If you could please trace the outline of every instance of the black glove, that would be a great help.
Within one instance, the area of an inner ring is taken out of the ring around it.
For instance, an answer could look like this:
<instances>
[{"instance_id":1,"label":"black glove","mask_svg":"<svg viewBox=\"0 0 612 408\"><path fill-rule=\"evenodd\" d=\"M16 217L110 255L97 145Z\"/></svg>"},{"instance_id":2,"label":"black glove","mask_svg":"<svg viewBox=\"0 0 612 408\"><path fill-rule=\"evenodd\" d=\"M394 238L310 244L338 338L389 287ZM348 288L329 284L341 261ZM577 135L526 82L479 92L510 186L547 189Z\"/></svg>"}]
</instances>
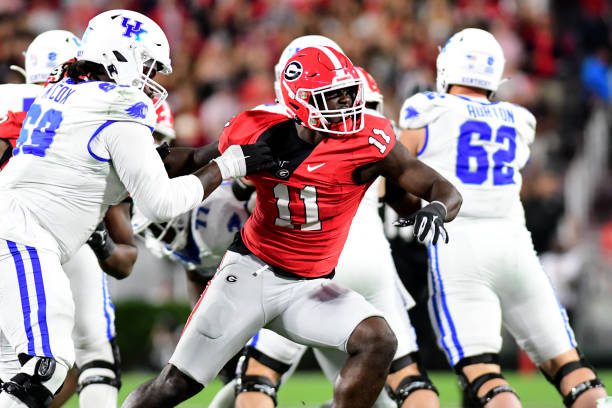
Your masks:
<instances>
[{"instance_id":1,"label":"black glove","mask_svg":"<svg viewBox=\"0 0 612 408\"><path fill-rule=\"evenodd\" d=\"M424 242L429 232L432 227L434 232L432 240L432 244L437 244L438 239L441 235L445 243L449 242L448 234L444 226L444 220L446 217L446 209L444 205L436 200L421 209L410 216L405 218L403 216L393 223L395 226L402 227L414 225L414 234L419 242Z\"/></svg>"},{"instance_id":2,"label":"black glove","mask_svg":"<svg viewBox=\"0 0 612 408\"><path fill-rule=\"evenodd\" d=\"M170 147L168 143L167 142L163 142L163 143L156 147L156 150L162 160L162 161L169 155L170 151Z\"/></svg>"},{"instance_id":3,"label":"black glove","mask_svg":"<svg viewBox=\"0 0 612 408\"><path fill-rule=\"evenodd\" d=\"M238 178L232 182L232 191L236 199L240 201L248 201L250 198L253 192L255 192L255 187L250 185L245 184L242 180Z\"/></svg>"},{"instance_id":4,"label":"black glove","mask_svg":"<svg viewBox=\"0 0 612 408\"><path fill-rule=\"evenodd\" d=\"M271 170L277 166L269 146L263 142L259 142L254 144L240 145L232 145L227 148L222 155L214 159L219 168L223 179L237 178L266 170Z\"/></svg>"},{"instance_id":5,"label":"black glove","mask_svg":"<svg viewBox=\"0 0 612 408\"><path fill-rule=\"evenodd\" d=\"M241 145L241 147L246 165L246 175L272 169L277 167L277 162L273 156L270 146L263 142L256 142L258 143L247 145Z\"/></svg>"},{"instance_id":6,"label":"black glove","mask_svg":"<svg viewBox=\"0 0 612 408\"><path fill-rule=\"evenodd\" d=\"M96 255L99 260L104 260L110 257L115 247L116 246L110 236L109 236L103 221L96 228L89 238L86 242L92 249Z\"/></svg>"}]
</instances>

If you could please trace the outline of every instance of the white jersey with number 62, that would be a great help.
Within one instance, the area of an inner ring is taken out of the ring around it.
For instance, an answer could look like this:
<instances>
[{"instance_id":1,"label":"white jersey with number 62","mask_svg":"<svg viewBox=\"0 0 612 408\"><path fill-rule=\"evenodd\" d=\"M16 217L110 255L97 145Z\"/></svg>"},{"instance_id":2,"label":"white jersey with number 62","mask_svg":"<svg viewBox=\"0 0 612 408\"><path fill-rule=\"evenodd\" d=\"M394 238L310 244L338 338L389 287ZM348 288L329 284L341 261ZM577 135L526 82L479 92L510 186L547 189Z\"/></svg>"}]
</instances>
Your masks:
<instances>
[{"instance_id":1,"label":"white jersey with number 62","mask_svg":"<svg viewBox=\"0 0 612 408\"><path fill-rule=\"evenodd\" d=\"M413 95L404 102L400 115L399 126L404 129L426 128L425 142L418 155L419 159L434 168L455 185L463 196L463 203L458 216L463 217L525 219L519 196L522 182L520 170L526 164L530 152L529 147L534 138L536 120L530 112L520 106L505 102L491 102L484 98L475 98L430 92Z\"/></svg>"}]
</instances>

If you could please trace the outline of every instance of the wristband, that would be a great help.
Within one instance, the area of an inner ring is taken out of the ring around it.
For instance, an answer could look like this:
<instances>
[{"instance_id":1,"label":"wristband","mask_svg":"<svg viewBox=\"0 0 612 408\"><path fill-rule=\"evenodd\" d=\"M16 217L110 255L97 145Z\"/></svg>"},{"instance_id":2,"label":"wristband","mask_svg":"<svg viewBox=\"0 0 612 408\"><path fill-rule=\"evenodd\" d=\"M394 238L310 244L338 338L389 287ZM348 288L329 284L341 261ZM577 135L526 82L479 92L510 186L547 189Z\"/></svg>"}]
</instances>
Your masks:
<instances>
[{"instance_id":1,"label":"wristband","mask_svg":"<svg viewBox=\"0 0 612 408\"><path fill-rule=\"evenodd\" d=\"M443 215L442 220L446 220L447 215L448 213L447 208L445 204L439 201L433 201L429 203L432 204L438 204L442 207L444 212Z\"/></svg>"}]
</instances>

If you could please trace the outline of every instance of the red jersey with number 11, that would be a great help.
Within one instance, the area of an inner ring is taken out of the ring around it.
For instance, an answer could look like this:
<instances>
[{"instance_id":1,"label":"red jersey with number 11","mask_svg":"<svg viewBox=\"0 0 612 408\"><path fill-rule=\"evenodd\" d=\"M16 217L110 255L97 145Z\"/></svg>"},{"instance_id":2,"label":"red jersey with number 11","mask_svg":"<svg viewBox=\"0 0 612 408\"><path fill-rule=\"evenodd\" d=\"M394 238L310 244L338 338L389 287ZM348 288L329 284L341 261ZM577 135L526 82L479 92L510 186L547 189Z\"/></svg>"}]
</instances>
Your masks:
<instances>
[{"instance_id":1,"label":"red jersey with number 11","mask_svg":"<svg viewBox=\"0 0 612 408\"><path fill-rule=\"evenodd\" d=\"M335 267L347 237L352 220L363 196L370 184L357 185L353 178L353 173L358 167L381 160L390 152L396 141L390 122L385 118L372 112L364 114L365 127L362 131L349 135L327 137L314 146L297 137L297 123L279 111L278 107L263 107L241 113L228 122L220 138L219 148L222 153L228 146L236 144L250 144L263 140L271 147L275 157L279 159L280 168L273 172L263 172L249 177L256 187L257 199L255 210L241 231L243 242L252 253L267 263L295 274L311 278L328 275Z\"/></svg>"}]
</instances>

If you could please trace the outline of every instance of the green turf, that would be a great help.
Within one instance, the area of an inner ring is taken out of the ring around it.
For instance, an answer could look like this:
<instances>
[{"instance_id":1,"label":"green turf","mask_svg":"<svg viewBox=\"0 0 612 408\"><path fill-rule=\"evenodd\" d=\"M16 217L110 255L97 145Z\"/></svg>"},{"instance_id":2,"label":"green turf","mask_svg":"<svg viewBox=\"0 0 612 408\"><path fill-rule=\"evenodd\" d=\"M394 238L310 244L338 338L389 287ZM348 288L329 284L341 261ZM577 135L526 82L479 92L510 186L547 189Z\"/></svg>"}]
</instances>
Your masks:
<instances>
[{"instance_id":1,"label":"green turf","mask_svg":"<svg viewBox=\"0 0 612 408\"><path fill-rule=\"evenodd\" d=\"M320 373L307 373L303 372L294 375L282 388L279 395L279 407L286 408L314 408L331 397L331 386ZM509 372L506 377L518 392L525 408L544 408L563 407L560 399L556 392L540 374L522 376ZM434 372L430 375L440 391L443 408L459 407L459 394L454 375L443 372ZM221 385L216 381L195 397L180 405L183 408L204 408ZM130 372L123 376L124 383L120 395L121 400L139 384L152 377L153 373L140 373ZM601 371L600 375L605 383L612 384L612 371ZM71 408L79 408L74 396L65 406Z\"/></svg>"}]
</instances>

